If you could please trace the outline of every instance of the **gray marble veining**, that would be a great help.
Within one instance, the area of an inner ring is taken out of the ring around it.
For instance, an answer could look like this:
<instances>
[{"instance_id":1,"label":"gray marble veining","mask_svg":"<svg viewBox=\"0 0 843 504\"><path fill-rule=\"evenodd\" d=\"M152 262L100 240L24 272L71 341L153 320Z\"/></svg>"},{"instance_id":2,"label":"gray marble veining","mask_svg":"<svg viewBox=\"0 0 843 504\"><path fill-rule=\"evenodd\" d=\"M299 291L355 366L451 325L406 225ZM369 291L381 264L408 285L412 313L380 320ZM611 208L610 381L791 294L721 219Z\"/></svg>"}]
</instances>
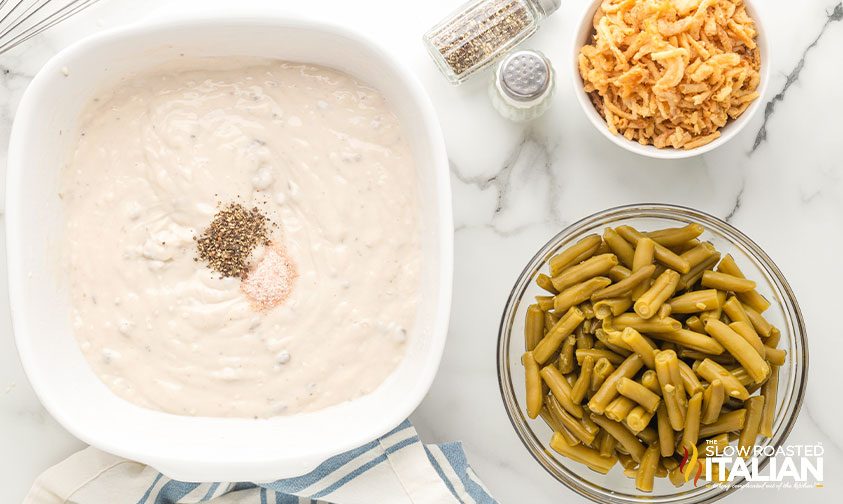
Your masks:
<instances>
[{"instance_id":1,"label":"gray marble veining","mask_svg":"<svg viewBox=\"0 0 843 504\"><path fill-rule=\"evenodd\" d=\"M828 29L832 24L843 20L843 1L834 6L827 16L816 38L804 49L799 60L794 68L788 73L784 84L781 88L771 99L766 102L764 109L764 117L763 122L755 137L750 154L754 153L763 143L767 141L767 127L774 114L777 103L784 100L789 88L797 82L804 67L809 53L819 44Z\"/></svg>"}]
</instances>

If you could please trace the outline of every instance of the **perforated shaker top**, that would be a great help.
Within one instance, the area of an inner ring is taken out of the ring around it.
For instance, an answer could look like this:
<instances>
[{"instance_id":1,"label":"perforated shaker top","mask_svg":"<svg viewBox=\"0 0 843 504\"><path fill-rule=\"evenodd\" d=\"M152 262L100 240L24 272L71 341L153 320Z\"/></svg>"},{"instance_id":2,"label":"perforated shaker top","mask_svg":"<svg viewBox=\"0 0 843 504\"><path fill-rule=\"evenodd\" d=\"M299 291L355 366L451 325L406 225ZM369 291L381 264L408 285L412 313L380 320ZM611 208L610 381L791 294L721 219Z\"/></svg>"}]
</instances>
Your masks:
<instances>
[{"instance_id":1,"label":"perforated shaker top","mask_svg":"<svg viewBox=\"0 0 843 504\"><path fill-rule=\"evenodd\" d=\"M548 87L550 80L550 69L548 63L541 54L530 50L521 50L511 54L502 62L500 72L501 86L505 92L513 98L520 100L531 100L540 96Z\"/></svg>"}]
</instances>

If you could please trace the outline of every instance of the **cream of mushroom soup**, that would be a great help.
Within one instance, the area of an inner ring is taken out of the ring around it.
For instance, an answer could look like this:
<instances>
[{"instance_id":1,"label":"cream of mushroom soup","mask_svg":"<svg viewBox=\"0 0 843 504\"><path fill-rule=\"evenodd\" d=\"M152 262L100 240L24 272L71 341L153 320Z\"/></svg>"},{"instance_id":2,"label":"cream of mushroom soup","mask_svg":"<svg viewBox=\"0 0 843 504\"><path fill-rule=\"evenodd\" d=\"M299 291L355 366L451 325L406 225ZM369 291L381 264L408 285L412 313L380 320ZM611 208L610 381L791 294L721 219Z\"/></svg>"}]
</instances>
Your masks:
<instances>
[{"instance_id":1,"label":"cream of mushroom soup","mask_svg":"<svg viewBox=\"0 0 843 504\"><path fill-rule=\"evenodd\" d=\"M402 359L415 319L419 293L421 256L417 175L409 144L389 103L378 91L339 71L307 64L228 58L184 61L149 74L135 76L98 95L82 116L77 148L62 173L61 195L67 221L63 249L76 340L95 373L114 393L138 405L176 414L223 417L266 417L317 410L367 394L380 385ZM198 257L197 241L222 209L233 204L258 211L267 219L267 239L249 249L248 268L241 274L225 276Z\"/></svg>"}]
</instances>

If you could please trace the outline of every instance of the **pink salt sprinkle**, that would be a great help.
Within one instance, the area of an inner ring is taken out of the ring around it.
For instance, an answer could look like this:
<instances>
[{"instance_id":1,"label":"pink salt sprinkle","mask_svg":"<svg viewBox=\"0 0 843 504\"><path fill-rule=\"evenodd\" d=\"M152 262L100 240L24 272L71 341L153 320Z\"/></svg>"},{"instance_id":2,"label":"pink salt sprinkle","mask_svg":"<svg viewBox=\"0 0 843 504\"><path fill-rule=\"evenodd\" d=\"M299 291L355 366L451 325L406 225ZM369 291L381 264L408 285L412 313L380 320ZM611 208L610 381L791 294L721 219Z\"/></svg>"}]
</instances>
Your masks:
<instances>
[{"instance_id":1,"label":"pink salt sprinkle","mask_svg":"<svg viewBox=\"0 0 843 504\"><path fill-rule=\"evenodd\" d=\"M297 274L295 268L283 249L271 246L257 264L252 267L240 287L256 308L263 310L275 307L284 302L291 292L293 282Z\"/></svg>"}]
</instances>

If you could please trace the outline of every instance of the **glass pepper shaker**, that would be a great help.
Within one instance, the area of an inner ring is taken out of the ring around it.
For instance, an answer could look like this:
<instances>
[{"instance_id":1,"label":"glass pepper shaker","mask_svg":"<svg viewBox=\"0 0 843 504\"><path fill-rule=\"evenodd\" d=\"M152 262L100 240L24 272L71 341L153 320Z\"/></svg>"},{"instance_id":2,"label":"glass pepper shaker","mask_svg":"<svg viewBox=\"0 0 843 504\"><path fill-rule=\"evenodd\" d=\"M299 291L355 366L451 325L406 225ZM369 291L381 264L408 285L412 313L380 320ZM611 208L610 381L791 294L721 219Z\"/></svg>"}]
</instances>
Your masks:
<instances>
[{"instance_id":1,"label":"glass pepper shaker","mask_svg":"<svg viewBox=\"0 0 843 504\"><path fill-rule=\"evenodd\" d=\"M561 0L472 0L428 31L423 38L426 48L439 68L452 84L459 84L472 74L487 67L503 54L533 34L542 20L559 8Z\"/></svg>"},{"instance_id":2,"label":"glass pepper shaker","mask_svg":"<svg viewBox=\"0 0 843 504\"><path fill-rule=\"evenodd\" d=\"M494 107L504 117L513 121L528 121L541 115L549 108L555 88L555 74L548 58L538 51L532 50L521 50L513 53L506 57L498 66L489 87L489 93Z\"/></svg>"}]
</instances>

